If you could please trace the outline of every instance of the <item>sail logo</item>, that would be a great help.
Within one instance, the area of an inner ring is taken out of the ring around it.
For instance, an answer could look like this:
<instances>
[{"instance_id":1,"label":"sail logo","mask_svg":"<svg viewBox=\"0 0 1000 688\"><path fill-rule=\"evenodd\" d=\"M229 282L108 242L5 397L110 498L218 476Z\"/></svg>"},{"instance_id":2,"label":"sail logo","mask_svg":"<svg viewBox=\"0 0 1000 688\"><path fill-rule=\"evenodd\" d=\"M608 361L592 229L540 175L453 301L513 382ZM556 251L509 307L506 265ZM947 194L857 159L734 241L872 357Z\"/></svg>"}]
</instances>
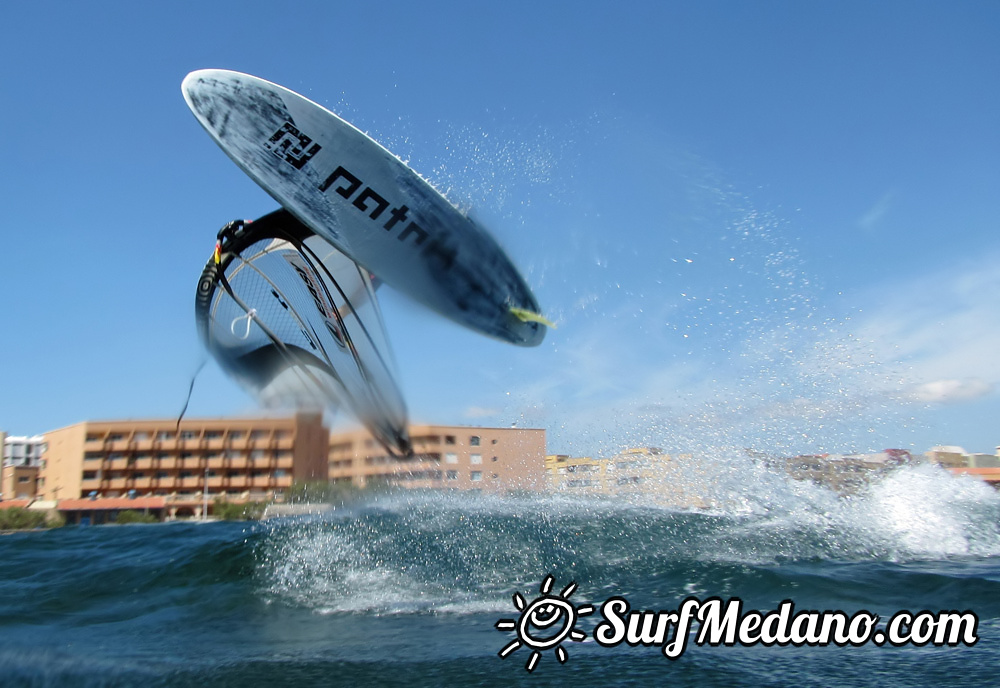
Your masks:
<instances>
[{"instance_id":1,"label":"sail logo","mask_svg":"<svg viewBox=\"0 0 1000 688\"><path fill-rule=\"evenodd\" d=\"M297 254L285 253L284 257L300 278L311 297L324 325L340 347L346 347L345 337L339 322L339 317L332 303L327 300L325 293L325 289L321 287L319 279ZM312 346L316 348L309 334L303 329L303 334Z\"/></svg>"}]
</instances>

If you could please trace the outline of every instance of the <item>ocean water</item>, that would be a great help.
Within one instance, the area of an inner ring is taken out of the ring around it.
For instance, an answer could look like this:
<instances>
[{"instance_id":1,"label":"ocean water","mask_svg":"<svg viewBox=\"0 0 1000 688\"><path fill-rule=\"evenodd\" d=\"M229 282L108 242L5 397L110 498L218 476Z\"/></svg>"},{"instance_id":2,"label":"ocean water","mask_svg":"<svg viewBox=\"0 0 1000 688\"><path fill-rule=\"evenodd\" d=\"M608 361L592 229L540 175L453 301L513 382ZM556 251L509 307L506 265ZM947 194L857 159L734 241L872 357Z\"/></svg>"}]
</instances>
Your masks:
<instances>
[{"instance_id":1,"label":"ocean water","mask_svg":"<svg viewBox=\"0 0 1000 688\"><path fill-rule=\"evenodd\" d=\"M983 484L925 466L900 469L851 499L774 475L757 475L740 489L719 487L709 509L683 510L638 497L613 499L402 492L362 498L322 516L249 523L200 523L68 528L0 536L0 686L135 686L492 685L858 686L993 686L1000 662L1000 496ZM658 647L602 646L593 639L603 601L623 596L634 610L676 610L684 598L740 597L747 608L768 611L790 599L798 610L870 611L885 619L899 611L972 610L978 619L976 644L953 646L709 646L691 641L682 656L668 660ZM516 619L515 593L531 604L551 573L551 592L596 611L573 620L583 642L565 640L565 663L545 649L529 673L530 648L524 646L501 658L498 653L516 638L515 632L494 627L500 619Z\"/></svg>"}]
</instances>

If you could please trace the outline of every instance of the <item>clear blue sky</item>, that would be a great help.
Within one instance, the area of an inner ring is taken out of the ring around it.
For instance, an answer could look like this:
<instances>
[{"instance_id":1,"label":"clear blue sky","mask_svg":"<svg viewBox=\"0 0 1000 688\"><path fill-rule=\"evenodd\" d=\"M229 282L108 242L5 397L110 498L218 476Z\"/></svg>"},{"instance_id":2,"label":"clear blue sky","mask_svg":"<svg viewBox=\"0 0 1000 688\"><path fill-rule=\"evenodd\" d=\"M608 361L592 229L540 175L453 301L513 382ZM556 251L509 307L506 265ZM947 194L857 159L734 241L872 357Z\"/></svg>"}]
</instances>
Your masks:
<instances>
[{"instance_id":1,"label":"clear blue sky","mask_svg":"<svg viewBox=\"0 0 1000 688\"><path fill-rule=\"evenodd\" d=\"M993 2L503 2L340 2L4 3L0 5L3 216L0 428L12 434L33 434L87 419L169 417L177 415L202 354L193 323L193 289L220 225L236 217L258 217L276 206L218 150L188 111L178 87L189 70L213 67L249 72L301 92L366 130L485 222L509 251L558 327L538 350L515 348L465 332L383 289L384 315L415 421L546 427L550 451L604 453L628 443L710 451L746 446L774 452L865 451L897 446L923 451L942 442L987 452L1000 442L1000 314L1000 4ZM253 401L210 363L197 381L189 415L252 414Z\"/></svg>"}]
</instances>

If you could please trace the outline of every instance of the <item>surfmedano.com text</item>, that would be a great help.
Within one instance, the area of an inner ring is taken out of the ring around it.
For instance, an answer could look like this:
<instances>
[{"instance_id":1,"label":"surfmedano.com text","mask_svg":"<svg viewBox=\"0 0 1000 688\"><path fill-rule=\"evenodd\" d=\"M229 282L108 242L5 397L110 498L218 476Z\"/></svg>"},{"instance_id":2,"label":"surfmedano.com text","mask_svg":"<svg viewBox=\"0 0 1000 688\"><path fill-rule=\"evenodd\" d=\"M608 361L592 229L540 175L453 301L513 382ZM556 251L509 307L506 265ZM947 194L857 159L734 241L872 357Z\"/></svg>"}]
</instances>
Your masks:
<instances>
[{"instance_id":1,"label":"surfmedano.com text","mask_svg":"<svg viewBox=\"0 0 1000 688\"><path fill-rule=\"evenodd\" d=\"M973 611L897 611L881 626L878 615L862 610L850 615L842 611L795 611L793 601L785 600L773 611L744 610L744 602L739 598L722 599L715 596L702 601L692 597L686 598L675 611L632 611L626 598L615 596L603 603L599 610L604 619L594 628L593 637L602 647L614 647L624 642L630 646L660 647L665 657L676 660L683 654L692 638L695 645L724 646L860 646L870 642L880 646L887 644L894 646L973 646L977 641L978 617Z\"/></svg>"}]
</instances>

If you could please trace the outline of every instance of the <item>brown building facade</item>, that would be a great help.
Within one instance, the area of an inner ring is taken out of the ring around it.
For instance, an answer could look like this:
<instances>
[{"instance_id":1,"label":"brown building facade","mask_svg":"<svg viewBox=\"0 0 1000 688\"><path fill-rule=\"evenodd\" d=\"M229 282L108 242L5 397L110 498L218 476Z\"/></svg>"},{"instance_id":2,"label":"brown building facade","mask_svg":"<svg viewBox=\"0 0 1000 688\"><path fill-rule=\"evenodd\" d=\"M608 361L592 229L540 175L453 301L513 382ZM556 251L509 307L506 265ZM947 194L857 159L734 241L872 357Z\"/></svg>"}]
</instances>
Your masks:
<instances>
[{"instance_id":1,"label":"brown building facade","mask_svg":"<svg viewBox=\"0 0 1000 688\"><path fill-rule=\"evenodd\" d=\"M119 421L85 422L46 433L46 449L39 478L39 498L55 500L88 498L105 499L165 497L169 516L201 516L205 502L217 499L236 502L277 499L296 481L323 480L327 475L326 459L329 436L319 414L299 414L292 417L227 419L189 419L177 424L176 420Z\"/></svg>"},{"instance_id":2,"label":"brown building facade","mask_svg":"<svg viewBox=\"0 0 1000 688\"><path fill-rule=\"evenodd\" d=\"M4 499L34 499L36 495L39 466L4 465L0 474L0 496Z\"/></svg>"},{"instance_id":3,"label":"brown building facade","mask_svg":"<svg viewBox=\"0 0 1000 688\"><path fill-rule=\"evenodd\" d=\"M210 516L214 502L280 501L295 482L348 481L360 488L373 481L412 487L466 489L494 492L544 489L545 430L416 425L409 429L418 458L402 461L393 458L364 430L330 434L320 414L301 413L291 417L188 419L177 425L176 420L153 420L85 422L45 433L45 446L37 481L37 499L59 501L61 511L67 503L92 522L102 522L98 511L127 509L129 503L168 518ZM158 506L154 509L145 503L152 499Z\"/></svg>"},{"instance_id":4,"label":"brown building facade","mask_svg":"<svg viewBox=\"0 0 1000 688\"><path fill-rule=\"evenodd\" d=\"M545 489L545 431L541 429L497 428L433 425L412 425L409 430L416 457L407 461L392 458L367 432L361 430L331 435L329 451L329 477L334 482L348 481L361 488L372 481L383 481L406 487L421 488L469 489L496 492Z\"/></svg>"}]
</instances>

